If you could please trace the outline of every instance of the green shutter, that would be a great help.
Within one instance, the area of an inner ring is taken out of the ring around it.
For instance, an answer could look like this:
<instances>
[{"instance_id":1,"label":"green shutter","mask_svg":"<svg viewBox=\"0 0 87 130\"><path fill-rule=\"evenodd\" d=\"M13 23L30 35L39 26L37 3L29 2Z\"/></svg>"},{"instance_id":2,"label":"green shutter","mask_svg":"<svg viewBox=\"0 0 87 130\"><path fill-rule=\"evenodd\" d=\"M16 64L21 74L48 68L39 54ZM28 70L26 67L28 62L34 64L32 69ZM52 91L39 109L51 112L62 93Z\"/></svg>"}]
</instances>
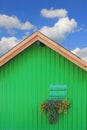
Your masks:
<instances>
[{"instance_id":1,"label":"green shutter","mask_svg":"<svg viewBox=\"0 0 87 130\"><path fill-rule=\"evenodd\" d=\"M65 85L50 85L50 99L53 100L62 100L67 99L67 86Z\"/></svg>"}]
</instances>

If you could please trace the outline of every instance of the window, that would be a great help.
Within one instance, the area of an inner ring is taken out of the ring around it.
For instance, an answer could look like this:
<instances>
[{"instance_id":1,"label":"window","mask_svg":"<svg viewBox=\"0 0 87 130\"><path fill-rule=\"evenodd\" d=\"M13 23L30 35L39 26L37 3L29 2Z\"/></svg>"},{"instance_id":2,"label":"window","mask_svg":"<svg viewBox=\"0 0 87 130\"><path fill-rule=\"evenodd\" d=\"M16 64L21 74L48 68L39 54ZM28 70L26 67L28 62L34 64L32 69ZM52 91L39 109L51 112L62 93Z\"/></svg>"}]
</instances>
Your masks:
<instances>
[{"instance_id":1,"label":"window","mask_svg":"<svg viewBox=\"0 0 87 130\"><path fill-rule=\"evenodd\" d=\"M50 87L50 100L62 100L67 99L67 85L57 85L51 84Z\"/></svg>"}]
</instances>

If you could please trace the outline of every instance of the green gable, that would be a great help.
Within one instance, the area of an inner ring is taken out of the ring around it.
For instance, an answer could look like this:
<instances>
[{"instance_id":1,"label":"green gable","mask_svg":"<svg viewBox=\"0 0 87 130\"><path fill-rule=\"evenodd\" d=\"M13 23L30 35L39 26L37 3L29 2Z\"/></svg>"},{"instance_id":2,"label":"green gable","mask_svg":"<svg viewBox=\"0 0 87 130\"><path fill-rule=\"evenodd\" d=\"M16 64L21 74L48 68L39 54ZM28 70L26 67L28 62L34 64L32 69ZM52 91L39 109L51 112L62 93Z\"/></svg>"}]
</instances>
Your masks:
<instances>
[{"instance_id":1,"label":"green gable","mask_svg":"<svg viewBox=\"0 0 87 130\"><path fill-rule=\"evenodd\" d=\"M46 46L41 46L35 43L16 56L11 60L5 64L0 68L0 129L3 130L56 130L85 130L87 129L87 125L86 121L87 117L86 115L87 111L87 105L86 100L87 96L87 72L82 69L51 49ZM61 115L58 123L54 125L50 125L47 120L45 116L41 115L40 110L40 104L44 101L50 98L50 85L53 84L66 84L67 86L67 97L69 100L71 104L71 108L69 110L68 115Z\"/></svg>"}]
</instances>

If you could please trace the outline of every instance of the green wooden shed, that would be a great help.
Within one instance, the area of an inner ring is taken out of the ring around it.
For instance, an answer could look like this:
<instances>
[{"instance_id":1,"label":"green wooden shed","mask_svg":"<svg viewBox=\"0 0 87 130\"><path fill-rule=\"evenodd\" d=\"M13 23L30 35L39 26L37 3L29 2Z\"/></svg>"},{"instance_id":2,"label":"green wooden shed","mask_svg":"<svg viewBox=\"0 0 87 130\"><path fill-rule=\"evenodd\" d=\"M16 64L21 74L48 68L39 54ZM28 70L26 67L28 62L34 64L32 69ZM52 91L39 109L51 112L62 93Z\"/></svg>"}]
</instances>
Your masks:
<instances>
[{"instance_id":1,"label":"green wooden shed","mask_svg":"<svg viewBox=\"0 0 87 130\"><path fill-rule=\"evenodd\" d=\"M83 61L78 57L50 39L41 33L37 31L31 35L12 49L3 56L0 59L0 130L87 130L87 62ZM61 114L60 118L59 116L59 121L55 124L49 124L49 123L45 115L41 114L40 110L40 106L42 102L43 102L50 99L50 86L54 86L54 90L56 86L63 86L65 85L66 87L66 95L65 95L70 102L71 106L69 110L67 115L66 115Z\"/></svg>"}]
</instances>

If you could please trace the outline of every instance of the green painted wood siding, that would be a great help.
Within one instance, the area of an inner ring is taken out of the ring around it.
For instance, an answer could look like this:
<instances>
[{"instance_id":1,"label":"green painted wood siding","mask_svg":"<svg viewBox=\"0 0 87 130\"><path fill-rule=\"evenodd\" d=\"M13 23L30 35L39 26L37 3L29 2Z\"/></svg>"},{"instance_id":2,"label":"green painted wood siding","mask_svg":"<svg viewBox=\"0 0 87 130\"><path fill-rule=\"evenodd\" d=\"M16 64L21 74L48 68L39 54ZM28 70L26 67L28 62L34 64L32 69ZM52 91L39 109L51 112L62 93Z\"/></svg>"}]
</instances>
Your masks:
<instances>
[{"instance_id":1,"label":"green painted wood siding","mask_svg":"<svg viewBox=\"0 0 87 130\"><path fill-rule=\"evenodd\" d=\"M86 72L69 61L49 48L45 46L43 47L39 45L35 44L33 44L28 48L11 60L0 68L0 130L87 130L87 72ZM67 86L67 94L69 101L70 99L71 107L67 115L61 115L58 123L54 125L50 125L47 120L45 116L46 115L41 115L40 110L40 104L44 101L50 98L49 96L50 91L49 88L50 84L66 84Z\"/></svg>"}]
</instances>

